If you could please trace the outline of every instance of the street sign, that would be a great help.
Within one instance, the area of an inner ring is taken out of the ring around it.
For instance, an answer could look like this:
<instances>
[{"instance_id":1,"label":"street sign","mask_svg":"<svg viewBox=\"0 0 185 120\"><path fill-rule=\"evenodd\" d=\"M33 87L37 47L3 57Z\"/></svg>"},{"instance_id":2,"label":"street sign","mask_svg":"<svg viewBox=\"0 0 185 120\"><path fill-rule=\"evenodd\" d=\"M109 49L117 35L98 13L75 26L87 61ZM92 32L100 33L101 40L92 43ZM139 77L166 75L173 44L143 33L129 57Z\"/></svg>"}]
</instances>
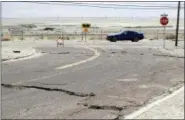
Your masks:
<instances>
[{"instance_id":1,"label":"street sign","mask_svg":"<svg viewBox=\"0 0 185 120\"><path fill-rule=\"evenodd\" d=\"M164 16L160 18L160 22L162 26L163 24L163 26L168 24L169 21L167 17L165 16Z\"/></svg>"},{"instance_id":2,"label":"street sign","mask_svg":"<svg viewBox=\"0 0 185 120\"><path fill-rule=\"evenodd\" d=\"M86 32L88 32L88 28L85 27L83 31Z\"/></svg>"},{"instance_id":3,"label":"street sign","mask_svg":"<svg viewBox=\"0 0 185 120\"><path fill-rule=\"evenodd\" d=\"M166 34L165 30L166 31L165 29L167 24L168 24L169 21L167 16L169 15L164 13L162 14L161 15L160 21L161 25L165 26L164 27L163 36L164 37L163 40L163 48L165 48L165 44Z\"/></svg>"},{"instance_id":4,"label":"street sign","mask_svg":"<svg viewBox=\"0 0 185 120\"><path fill-rule=\"evenodd\" d=\"M91 25L92 24L84 23L81 25L83 29L83 31L85 34L85 40L86 42L86 37L88 30L89 27L90 29ZM83 32L82 34L82 41L83 39Z\"/></svg>"},{"instance_id":5,"label":"street sign","mask_svg":"<svg viewBox=\"0 0 185 120\"><path fill-rule=\"evenodd\" d=\"M91 24L84 24L86 23L82 24L83 29L84 28L88 28L91 27Z\"/></svg>"}]
</instances>

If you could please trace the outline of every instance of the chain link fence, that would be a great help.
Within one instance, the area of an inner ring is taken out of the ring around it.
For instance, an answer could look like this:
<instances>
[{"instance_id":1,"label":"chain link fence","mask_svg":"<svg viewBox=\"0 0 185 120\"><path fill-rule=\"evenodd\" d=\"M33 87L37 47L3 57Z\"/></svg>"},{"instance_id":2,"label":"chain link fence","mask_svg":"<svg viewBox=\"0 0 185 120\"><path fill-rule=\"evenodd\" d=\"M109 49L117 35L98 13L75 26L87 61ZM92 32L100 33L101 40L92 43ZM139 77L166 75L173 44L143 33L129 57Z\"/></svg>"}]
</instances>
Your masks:
<instances>
[{"instance_id":1,"label":"chain link fence","mask_svg":"<svg viewBox=\"0 0 185 120\"><path fill-rule=\"evenodd\" d=\"M9 27L3 28L7 30L8 31L4 32L4 36L9 36L9 40L56 40L58 36L63 36L65 40L84 40L85 38L83 31L84 30L80 27L71 25L65 26L59 26L55 25L57 26L42 27L38 28L40 27L32 26L34 27L29 26ZM133 30L135 31L144 33L145 38L150 40L163 39L164 37L164 28L159 26L160 27L154 27L150 26L146 27L125 27L114 26L110 27L93 27L89 28L87 33L86 34L86 40L105 40L108 34L120 32L126 30ZM169 27L166 28L165 39L169 39L174 40L175 38L176 30L169 26ZM179 31L179 40L184 40L184 31L185 30L181 29Z\"/></svg>"}]
</instances>

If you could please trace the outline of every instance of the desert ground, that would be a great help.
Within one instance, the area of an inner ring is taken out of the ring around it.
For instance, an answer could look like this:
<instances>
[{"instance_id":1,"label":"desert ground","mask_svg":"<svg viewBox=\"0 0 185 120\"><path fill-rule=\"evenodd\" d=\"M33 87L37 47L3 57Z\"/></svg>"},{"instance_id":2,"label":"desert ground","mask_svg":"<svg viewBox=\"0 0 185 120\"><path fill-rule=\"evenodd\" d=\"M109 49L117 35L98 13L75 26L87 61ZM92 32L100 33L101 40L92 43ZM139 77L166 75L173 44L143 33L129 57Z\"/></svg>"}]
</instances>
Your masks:
<instances>
[{"instance_id":1,"label":"desert ground","mask_svg":"<svg viewBox=\"0 0 185 120\"><path fill-rule=\"evenodd\" d=\"M135 31L144 33L146 39L161 39L165 38L174 40L175 38L176 18L171 18L169 19L169 23L166 28L165 37L164 34L164 27L161 26L159 21L160 17L158 18L102 18L95 17L93 18L69 18L26 18L22 19L18 18L14 18L10 19L11 18L2 19L3 29L5 32L7 29L11 29L9 32L12 41L13 40L18 40L23 39L21 40L36 39L34 40L43 39L47 40L52 39L56 39L58 35L59 36L63 36L68 40L78 40L82 39L82 32L83 30L81 26L82 23L89 23L92 25L87 34L87 40L98 40L96 39L104 40L108 34L113 33L115 33L126 30L135 30ZM184 40L184 20L182 17L180 20L179 29L180 27L179 34L179 38L180 40ZM22 27L21 25L33 25L36 27L32 28ZM54 28L54 30L52 31L44 31L43 29L48 27L50 28Z\"/></svg>"}]
</instances>

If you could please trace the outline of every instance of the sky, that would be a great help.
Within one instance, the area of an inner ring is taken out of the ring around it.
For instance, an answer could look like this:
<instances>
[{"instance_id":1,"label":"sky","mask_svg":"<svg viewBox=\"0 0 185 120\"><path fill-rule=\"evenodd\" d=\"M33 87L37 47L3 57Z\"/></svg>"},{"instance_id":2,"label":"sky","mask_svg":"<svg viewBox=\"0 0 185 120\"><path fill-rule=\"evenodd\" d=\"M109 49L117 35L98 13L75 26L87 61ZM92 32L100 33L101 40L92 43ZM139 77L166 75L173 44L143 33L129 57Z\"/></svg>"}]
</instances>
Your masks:
<instances>
[{"instance_id":1,"label":"sky","mask_svg":"<svg viewBox=\"0 0 185 120\"><path fill-rule=\"evenodd\" d=\"M168 14L169 18L176 18L177 14L177 10L176 9L166 10L152 9L148 10L128 9L121 9L105 8L85 7L79 6L61 5L57 5L39 4L27 2L2 2L2 17L5 18L29 18L34 17L32 18L45 17L106 17L138 17L143 18L158 17L161 15L160 14L164 13ZM108 4L133 5L133 4L138 5L157 5L155 6L166 5L177 6L177 2L116 2L106 2L102 2L97 4ZM181 9L180 16L182 18L184 18L184 9ZM181 5L185 4L181 1ZM92 4L96 4L94 3L89 3ZM58 3L53 3L56 4Z\"/></svg>"}]
</instances>

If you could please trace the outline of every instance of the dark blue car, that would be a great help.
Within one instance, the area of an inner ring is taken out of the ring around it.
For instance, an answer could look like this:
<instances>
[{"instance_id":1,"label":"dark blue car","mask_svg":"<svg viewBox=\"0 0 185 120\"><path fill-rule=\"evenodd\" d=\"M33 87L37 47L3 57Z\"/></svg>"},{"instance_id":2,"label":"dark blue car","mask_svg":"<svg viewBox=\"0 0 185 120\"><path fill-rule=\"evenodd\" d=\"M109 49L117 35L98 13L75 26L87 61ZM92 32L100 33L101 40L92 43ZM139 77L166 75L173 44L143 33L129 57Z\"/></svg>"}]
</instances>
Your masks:
<instances>
[{"instance_id":1,"label":"dark blue car","mask_svg":"<svg viewBox=\"0 0 185 120\"><path fill-rule=\"evenodd\" d=\"M140 40L144 39L144 34L143 33L139 33L134 31L123 31L125 32L115 33L117 34L108 35L106 39L112 42L120 41L127 40L131 40L132 42L136 42Z\"/></svg>"}]
</instances>

